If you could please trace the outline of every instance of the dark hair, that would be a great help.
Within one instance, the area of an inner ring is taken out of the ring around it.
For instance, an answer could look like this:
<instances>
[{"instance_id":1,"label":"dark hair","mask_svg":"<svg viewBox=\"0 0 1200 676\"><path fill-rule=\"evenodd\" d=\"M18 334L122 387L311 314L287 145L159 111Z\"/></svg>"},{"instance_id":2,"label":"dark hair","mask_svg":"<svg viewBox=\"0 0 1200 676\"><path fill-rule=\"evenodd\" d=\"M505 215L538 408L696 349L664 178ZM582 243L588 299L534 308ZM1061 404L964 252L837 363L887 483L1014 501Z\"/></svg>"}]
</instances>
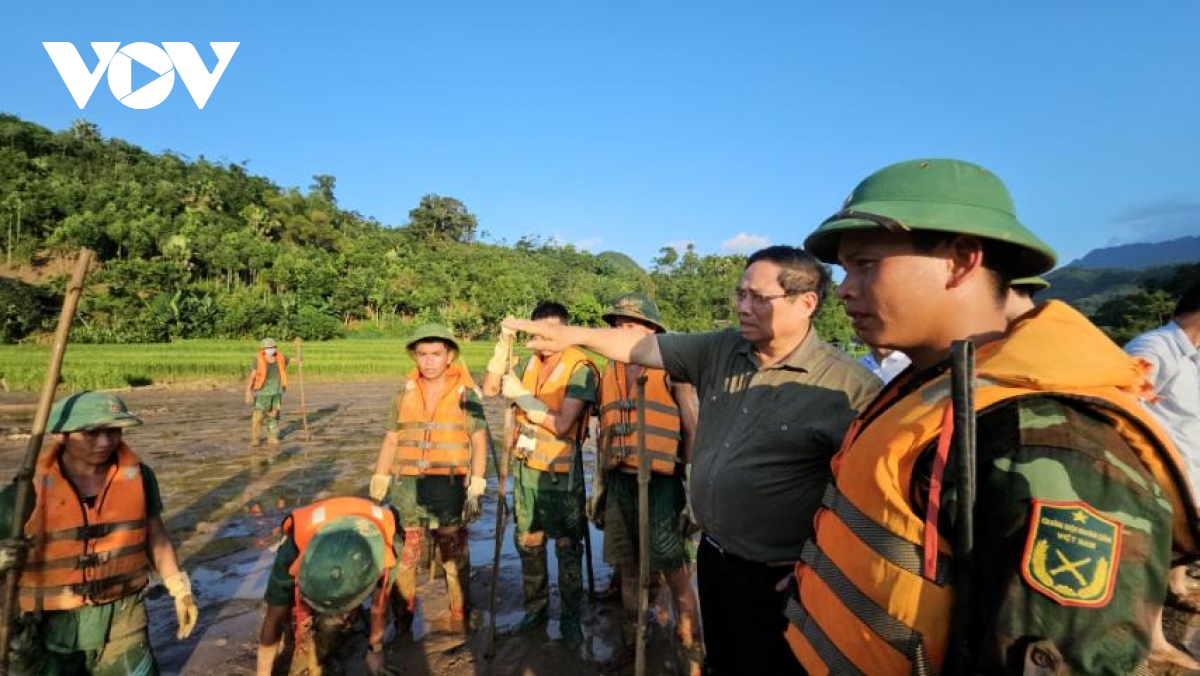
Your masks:
<instances>
[{"instance_id":1,"label":"dark hair","mask_svg":"<svg viewBox=\"0 0 1200 676\"><path fill-rule=\"evenodd\" d=\"M997 303L1004 303L1009 287L1014 276L1012 272L1021 255L1020 249L1010 244L987 238L950 232L925 230L911 232L914 249L921 253L929 253L941 245L949 245L956 237L963 236L974 237L980 241L983 254L983 268L990 272L993 280L993 293Z\"/></svg>"},{"instance_id":2,"label":"dark hair","mask_svg":"<svg viewBox=\"0 0 1200 676\"><path fill-rule=\"evenodd\" d=\"M777 279L786 294L795 295L812 292L818 297L814 315L826 298L831 278L829 268L820 262L815 256L800 248L783 245L775 245L755 251L747 258L744 269L762 260L776 264L781 268Z\"/></svg>"},{"instance_id":3,"label":"dark hair","mask_svg":"<svg viewBox=\"0 0 1200 676\"><path fill-rule=\"evenodd\" d=\"M1200 311L1200 280L1190 286L1183 294L1177 304L1172 317L1179 317L1185 314Z\"/></svg>"},{"instance_id":4,"label":"dark hair","mask_svg":"<svg viewBox=\"0 0 1200 676\"><path fill-rule=\"evenodd\" d=\"M564 323L569 322L569 313L565 306L557 302L553 301L543 300L537 304L531 314L531 320L539 320L553 317L557 317Z\"/></svg>"}]
</instances>

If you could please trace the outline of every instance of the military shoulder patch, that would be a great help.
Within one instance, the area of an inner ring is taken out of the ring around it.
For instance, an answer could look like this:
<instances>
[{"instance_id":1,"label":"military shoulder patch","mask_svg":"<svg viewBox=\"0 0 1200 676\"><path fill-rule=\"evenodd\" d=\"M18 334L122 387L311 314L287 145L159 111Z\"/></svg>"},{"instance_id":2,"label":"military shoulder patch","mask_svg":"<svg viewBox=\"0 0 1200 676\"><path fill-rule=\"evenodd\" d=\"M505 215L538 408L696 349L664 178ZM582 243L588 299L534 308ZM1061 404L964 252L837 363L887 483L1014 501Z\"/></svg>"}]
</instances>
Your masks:
<instances>
[{"instance_id":1,"label":"military shoulder patch","mask_svg":"<svg viewBox=\"0 0 1200 676\"><path fill-rule=\"evenodd\" d=\"M1121 524L1105 517L1085 502L1052 502L1033 500L1026 546L1021 560L1021 574L1028 585L1061 605L1087 607L1103 607L1109 602L1116 579L1121 549Z\"/></svg>"}]
</instances>

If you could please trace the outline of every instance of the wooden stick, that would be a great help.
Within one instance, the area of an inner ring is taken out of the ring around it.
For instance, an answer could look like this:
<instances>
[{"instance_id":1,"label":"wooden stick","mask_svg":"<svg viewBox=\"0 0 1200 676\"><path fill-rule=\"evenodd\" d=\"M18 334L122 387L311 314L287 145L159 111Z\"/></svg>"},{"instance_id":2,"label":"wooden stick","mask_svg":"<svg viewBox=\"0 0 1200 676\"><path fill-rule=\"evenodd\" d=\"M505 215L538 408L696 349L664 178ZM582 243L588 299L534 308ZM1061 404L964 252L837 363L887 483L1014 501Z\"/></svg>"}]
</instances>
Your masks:
<instances>
[{"instance_id":1,"label":"wooden stick","mask_svg":"<svg viewBox=\"0 0 1200 676\"><path fill-rule=\"evenodd\" d=\"M644 372L637 378L637 436L638 468L637 480L638 490L638 520L639 532L638 545L639 553L638 606L635 665L635 676L644 676L646 672L646 664L650 571L649 516L649 505L650 461L646 446L646 420L645 393L647 376Z\"/></svg>"},{"instance_id":2,"label":"wooden stick","mask_svg":"<svg viewBox=\"0 0 1200 676\"><path fill-rule=\"evenodd\" d=\"M498 479L498 494L494 529L495 533L494 551L489 606L489 625L484 656L490 660L495 654L495 644L498 589L500 577L500 565L507 511L507 491L509 451L515 437L515 411L513 405L506 405L504 420L503 437L499 457L496 456L494 444L489 431L489 445L492 449L493 457ZM506 362L510 372L513 368L513 347L510 343Z\"/></svg>"},{"instance_id":3,"label":"wooden stick","mask_svg":"<svg viewBox=\"0 0 1200 676\"><path fill-rule=\"evenodd\" d=\"M296 353L296 359L298 366L298 375L300 390L300 407L302 426L302 438L305 442L310 440L310 435L307 423L307 417L305 393L303 373L304 366L304 362L302 350L302 339L299 337L295 337L294 342Z\"/></svg>"},{"instance_id":4,"label":"wooden stick","mask_svg":"<svg viewBox=\"0 0 1200 676\"><path fill-rule=\"evenodd\" d=\"M9 537L16 539L24 538L24 527L33 510L32 493L32 479L36 462L42 446L47 422L59 379L70 330L93 253L85 248L80 251L70 282L67 287L48 366L31 429L31 434L16 483L13 517ZM4 575L0 630L0 676L7 676L9 669L9 651L12 626L17 605L18 580L21 571L13 568Z\"/></svg>"}]
</instances>

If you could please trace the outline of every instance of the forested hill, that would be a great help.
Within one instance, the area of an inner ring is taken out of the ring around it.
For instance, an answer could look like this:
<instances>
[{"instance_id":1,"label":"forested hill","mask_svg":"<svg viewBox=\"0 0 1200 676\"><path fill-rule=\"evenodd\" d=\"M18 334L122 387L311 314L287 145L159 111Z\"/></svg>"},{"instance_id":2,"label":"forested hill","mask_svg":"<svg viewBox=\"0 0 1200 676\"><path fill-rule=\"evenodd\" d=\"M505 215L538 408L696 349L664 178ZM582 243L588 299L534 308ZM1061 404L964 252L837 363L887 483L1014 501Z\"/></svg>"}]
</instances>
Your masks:
<instances>
[{"instance_id":1,"label":"forested hill","mask_svg":"<svg viewBox=\"0 0 1200 676\"><path fill-rule=\"evenodd\" d=\"M1156 243L1135 243L1097 249L1092 250L1080 259L1072 262L1069 266L1097 269L1142 270L1161 267L1200 262L1200 236L1189 236ZM1200 224L1196 224L1197 230L1200 230Z\"/></svg>"},{"instance_id":2,"label":"forested hill","mask_svg":"<svg viewBox=\"0 0 1200 676\"><path fill-rule=\"evenodd\" d=\"M81 120L58 133L10 115L0 115L0 330L0 342L11 342L46 330L65 279L48 273L67 269L60 262L85 245L101 259L80 306L81 320L71 339L87 342L155 342L188 337L242 338L266 335L322 339L349 332L399 331L420 322L441 321L466 338L489 336L504 316L527 314L538 299L564 301L578 323L598 323L605 304L621 293L639 289L657 300L672 330L706 330L734 320L728 298L739 277L743 258L664 249L648 271L620 252L593 254L532 236L510 244L481 242L478 219L456 198L429 194L410 210L410 221L393 228L337 205L335 176L316 175L306 190L278 186L267 177L251 175L243 164L224 164L170 153L153 154L123 140L104 138L96 125ZM819 319L823 336L842 343L851 337L847 319L835 301Z\"/></svg>"}]
</instances>

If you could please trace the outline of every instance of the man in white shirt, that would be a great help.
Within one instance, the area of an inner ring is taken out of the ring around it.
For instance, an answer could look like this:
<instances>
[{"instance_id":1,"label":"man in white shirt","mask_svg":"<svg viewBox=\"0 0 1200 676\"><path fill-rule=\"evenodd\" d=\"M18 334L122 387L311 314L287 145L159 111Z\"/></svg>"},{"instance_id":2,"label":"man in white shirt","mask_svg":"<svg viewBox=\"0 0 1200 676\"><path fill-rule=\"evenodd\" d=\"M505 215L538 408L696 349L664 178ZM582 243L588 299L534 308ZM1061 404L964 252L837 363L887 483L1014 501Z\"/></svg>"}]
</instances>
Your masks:
<instances>
[{"instance_id":1,"label":"man in white shirt","mask_svg":"<svg viewBox=\"0 0 1200 676\"><path fill-rule=\"evenodd\" d=\"M885 385L908 367L911 363L911 359L902 352L886 348L872 348L869 352L858 360L860 364L869 370L882 380Z\"/></svg>"},{"instance_id":2,"label":"man in white shirt","mask_svg":"<svg viewBox=\"0 0 1200 676\"><path fill-rule=\"evenodd\" d=\"M1180 452L1188 472L1194 496L1200 496L1200 349L1200 284L1195 284L1181 296L1170 323L1136 337L1125 346L1125 351L1150 363L1152 369L1151 378L1158 400L1149 407L1167 429Z\"/></svg>"},{"instance_id":3,"label":"man in white shirt","mask_svg":"<svg viewBox=\"0 0 1200 676\"><path fill-rule=\"evenodd\" d=\"M1171 322L1136 337L1125 346L1125 351L1148 362L1151 366L1151 381L1158 399L1147 407L1167 430L1179 450L1183 464L1187 469L1193 496L1200 497L1200 349L1200 283L1192 285L1179 300ZM1186 564L1173 566L1169 579L1169 596L1174 604L1200 612L1200 585L1189 577Z\"/></svg>"}]
</instances>

